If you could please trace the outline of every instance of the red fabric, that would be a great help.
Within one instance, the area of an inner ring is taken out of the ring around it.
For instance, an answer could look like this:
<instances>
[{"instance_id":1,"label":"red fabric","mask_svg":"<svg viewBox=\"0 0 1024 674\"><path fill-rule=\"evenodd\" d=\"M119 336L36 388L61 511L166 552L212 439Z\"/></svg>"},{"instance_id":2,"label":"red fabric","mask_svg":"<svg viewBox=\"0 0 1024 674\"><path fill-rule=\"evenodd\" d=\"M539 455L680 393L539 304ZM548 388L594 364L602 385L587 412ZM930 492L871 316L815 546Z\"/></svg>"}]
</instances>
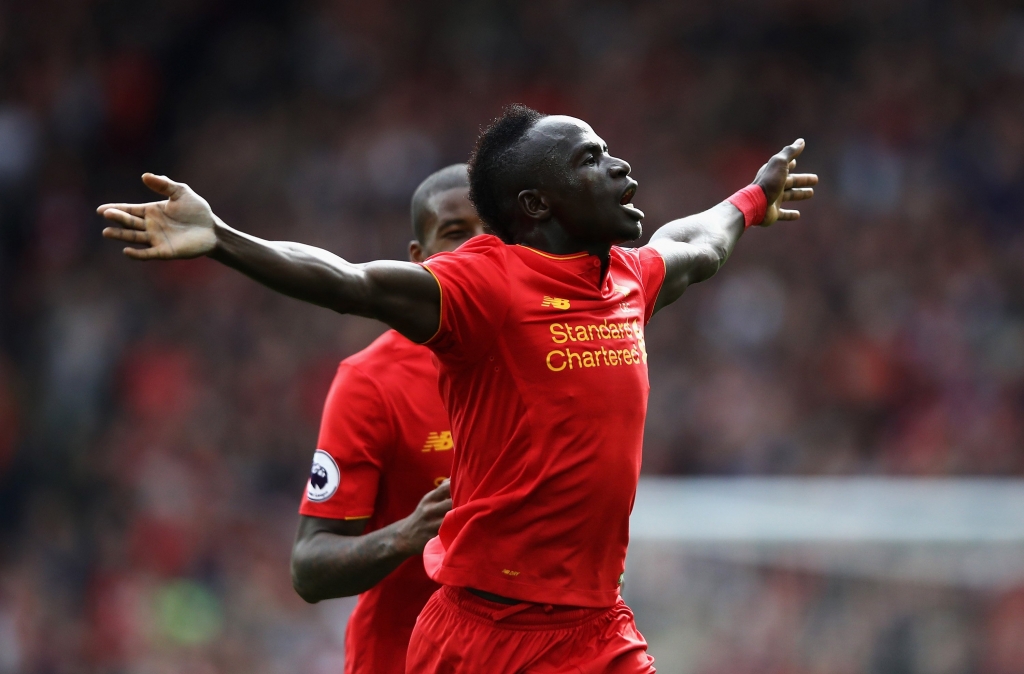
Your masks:
<instances>
[{"instance_id":1,"label":"red fabric","mask_svg":"<svg viewBox=\"0 0 1024 674\"><path fill-rule=\"evenodd\" d=\"M745 228L758 225L764 221L768 205L766 196L762 188L757 185L750 185L728 197L727 201L735 206L743 213L745 221Z\"/></svg>"},{"instance_id":2,"label":"red fabric","mask_svg":"<svg viewBox=\"0 0 1024 674\"><path fill-rule=\"evenodd\" d=\"M433 595L420 615L409 646L407 672L419 674L480 674L509 674L527 671L537 674L572 672L579 674L654 674L653 659L646 653L647 643L636 628L632 613L620 598L612 607L598 608L558 607L530 604L509 607L482 599L461 588L445 587Z\"/></svg>"},{"instance_id":3,"label":"red fabric","mask_svg":"<svg viewBox=\"0 0 1024 674\"><path fill-rule=\"evenodd\" d=\"M438 533L444 556L433 578L442 584L474 588L531 602L596 607L616 604L628 538L628 520L640 471L642 437L649 389L643 331L666 273L663 261L654 250L612 248L608 273L601 279L601 262L587 253L556 257L522 246L509 246L492 236L480 236L454 252L434 256L425 263L443 289L440 331L427 344L439 358L442 397L451 417L456 447L453 484L453 507Z\"/></svg>"},{"instance_id":4,"label":"red fabric","mask_svg":"<svg viewBox=\"0 0 1024 674\"><path fill-rule=\"evenodd\" d=\"M429 577L435 576L438 572L445 556L445 550L438 536L436 536L429 540L424 549L423 554L423 562L425 571Z\"/></svg>"},{"instance_id":5,"label":"red fabric","mask_svg":"<svg viewBox=\"0 0 1024 674\"><path fill-rule=\"evenodd\" d=\"M439 480L450 475L452 459L450 425L438 394L436 365L430 351L390 330L361 352L341 362L325 404L318 447L331 455L340 472L340 483L332 496L317 503L309 498L309 485L299 510L302 515L338 519L367 518L367 533L410 515L424 494L432 489ZM410 559L359 598L346 633L346 674L387 674L404 672L407 645L417 614L438 586L427 577L420 557Z\"/></svg>"}]
</instances>

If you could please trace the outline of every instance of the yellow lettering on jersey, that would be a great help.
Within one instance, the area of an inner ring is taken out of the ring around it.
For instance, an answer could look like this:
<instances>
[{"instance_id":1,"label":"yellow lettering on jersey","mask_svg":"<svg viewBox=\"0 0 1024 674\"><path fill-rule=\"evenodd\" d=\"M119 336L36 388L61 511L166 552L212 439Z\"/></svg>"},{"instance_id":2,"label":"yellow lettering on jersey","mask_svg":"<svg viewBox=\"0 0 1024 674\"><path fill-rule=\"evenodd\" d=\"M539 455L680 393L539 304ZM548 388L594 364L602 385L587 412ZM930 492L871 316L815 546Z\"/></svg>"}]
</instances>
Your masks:
<instances>
[{"instance_id":1,"label":"yellow lettering on jersey","mask_svg":"<svg viewBox=\"0 0 1024 674\"><path fill-rule=\"evenodd\" d=\"M621 293L624 297L630 295L630 288L618 285L619 284L613 284L613 291L616 292Z\"/></svg>"},{"instance_id":2,"label":"yellow lettering on jersey","mask_svg":"<svg viewBox=\"0 0 1024 674\"><path fill-rule=\"evenodd\" d=\"M520 575L520 571L515 571L508 569L503 569L502 572L504 574L513 577Z\"/></svg>"},{"instance_id":3,"label":"yellow lettering on jersey","mask_svg":"<svg viewBox=\"0 0 1024 674\"><path fill-rule=\"evenodd\" d=\"M548 326L553 342L560 345L572 342L598 342L604 340L631 340L635 343L622 349L594 345L593 350L568 348L551 350L545 358L547 368L554 372L595 367L646 364L648 359L643 328L637 319L630 322L572 325L568 323L553 323Z\"/></svg>"},{"instance_id":4,"label":"yellow lettering on jersey","mask_svg":"<svg viewBox=\"0 0 1024 674\"><path fill-rule=\"evenodd\" d=\"M430 432L421 451L425 452L434 451L445 451L453 449L453 439L450 431L443 431L441 432Z\"/></svg>"},{"instance_id":5,"label":"yellow lettering on jersey","mask_svg":"<svg viewBox=\"0 0 1024 674\"><path fill-rule=\"evenodd\" d=\"M648 360L648 357L645 346L645 339L643 331L636 320L634 321L633 330L636 337L637 345L640 351L643 363L646 364Z\"/></svg>"},{"instance_id":6,"label":"yellow lettering on jersey","mask_svg":"<svg viewBox=\"0 0 1024 674\"><path fill-rule=\"evenodd\" d=\"M544 296L541 305L543 307L550 307L562 310L568 310L570 307L570 302L564 299L547 296Z\"/></svg>"}]
</instances>

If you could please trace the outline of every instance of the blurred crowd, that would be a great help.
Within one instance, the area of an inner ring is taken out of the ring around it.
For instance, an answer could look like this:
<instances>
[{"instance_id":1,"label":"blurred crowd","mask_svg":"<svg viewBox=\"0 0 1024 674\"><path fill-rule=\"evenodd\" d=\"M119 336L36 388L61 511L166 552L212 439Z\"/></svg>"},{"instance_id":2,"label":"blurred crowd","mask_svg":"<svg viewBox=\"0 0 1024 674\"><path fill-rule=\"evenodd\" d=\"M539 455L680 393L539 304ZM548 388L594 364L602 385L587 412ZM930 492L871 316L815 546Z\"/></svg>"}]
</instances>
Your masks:
<instances>
[{"instance_id":1,"label":"blurred crowd","mask_svg":"<svg viewBox=\"0 0 1024 674\"><path fill-rule=\"evenodd\" d=\"M642 544L632 551L625 596L636 614L638 626L648 640L661 672L707 674L1007 674L1024 671L1024 589L988 589L886 580L864 576L839 576L789 568L734 564L712 556L689 554L684 550ZM893 551L875 550L880 557L893 557Z\"/></svg>"},{"instance_id":2,"label":"blurred crowd","mask_svg":"<svg viewBox=\"0 0 1024 674\"><path fill-rule=\"evenodd\" d=\"M286 563L323 399L337 361L367 345L383 328L284 299L206 260L166 264L134 264L99 236L98 203L149 199L137 177L146 169L187 182L230 224L257 235L321 245L355 261L405 257L410 192L433 169L465 159L479 128L511 101L584 118L634 170L647 228L711 206L748 182L768 156L798 136L809 142L798 168L820 174L823 182L799 221L747 233L724 271L657 316L648 333L652 390L643 467L650 474L1022 475L1024 464L1024 14L1013 2L936 0L651 2L516 1L7 0L0 4L0 673L339 671L347 601L307 608L291 591ZM818 660L799 671L932 674L878 657L855 664ZM691 672L792 671L728 663L745 654L728 648ZM977 593L953 608L962 621L1009 600ZM984 664L990 674L1024 672L1024 654ZM814 602L815 593L783 582L785 601Z\"/></svg>"}]
</instances>

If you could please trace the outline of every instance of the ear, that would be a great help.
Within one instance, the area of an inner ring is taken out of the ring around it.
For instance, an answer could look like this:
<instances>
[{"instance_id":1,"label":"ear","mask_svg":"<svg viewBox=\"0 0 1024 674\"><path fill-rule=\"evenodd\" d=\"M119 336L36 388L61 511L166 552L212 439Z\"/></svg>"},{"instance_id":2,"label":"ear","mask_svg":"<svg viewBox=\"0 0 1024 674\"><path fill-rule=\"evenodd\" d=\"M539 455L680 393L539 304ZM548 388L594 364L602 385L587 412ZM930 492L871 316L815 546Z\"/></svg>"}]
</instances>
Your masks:
<instances>
[{"instance_id":1,"label":"ear","mask_svg":"<svg viewBox=\"0 0 1024 674\"><path fill-rule=\"evenodd\" d=\"M547 200L538 190L532 189L521 191L518 196L518 203L523 213L529 218L535 220L545 220L551 217L551 211Z\"/></svg>"},{"instance_id":2,"label":"ear","mask_svg":"<svg viewBox=\"0 0 1024 674\"><path fill-rule=\"evenodd\" d=\"M424 261L424 252L420 243L416 240L410 240L408 247L410 261L418 263Z\"/></svg>"}]
</instances>

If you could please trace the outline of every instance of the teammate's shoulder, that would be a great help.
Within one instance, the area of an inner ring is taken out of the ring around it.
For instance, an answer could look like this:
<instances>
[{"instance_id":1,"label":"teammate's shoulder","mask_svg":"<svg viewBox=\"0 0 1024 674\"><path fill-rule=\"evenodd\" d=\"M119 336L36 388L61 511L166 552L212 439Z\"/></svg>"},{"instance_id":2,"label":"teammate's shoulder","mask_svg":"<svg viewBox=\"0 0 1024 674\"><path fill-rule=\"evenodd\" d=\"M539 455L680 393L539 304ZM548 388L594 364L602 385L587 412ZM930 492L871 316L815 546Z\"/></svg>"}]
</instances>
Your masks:
<instances>
[{"instance_id":1,"label":"teammate's shoulder","mask_svg":"<svg viewBox=\"0 0 1024 674\"><path fill-rule=\"evenodd\" d=\"M429 350L424 347L413 342L392 329L386 331L378 337L368 346L343 360L340 365L353 367L365 372L393 362L400 359L424 353L429 354Z\"/></svg>"},{"instance_id":2,"label":"teammate's shoulder","mask_svg":"<svg viewBox=\"0 0 1024 674\"><path fill-rule=\"evenodd\" d=\"M354 376L373 386L380 395L387 399L403 397L425 386L436 391L437 379L437 367L432 353L427 347L415 343L393 330L388 330L366 348L342 361L339 366L338 377Z\"/></svg>"}]
</instances>

